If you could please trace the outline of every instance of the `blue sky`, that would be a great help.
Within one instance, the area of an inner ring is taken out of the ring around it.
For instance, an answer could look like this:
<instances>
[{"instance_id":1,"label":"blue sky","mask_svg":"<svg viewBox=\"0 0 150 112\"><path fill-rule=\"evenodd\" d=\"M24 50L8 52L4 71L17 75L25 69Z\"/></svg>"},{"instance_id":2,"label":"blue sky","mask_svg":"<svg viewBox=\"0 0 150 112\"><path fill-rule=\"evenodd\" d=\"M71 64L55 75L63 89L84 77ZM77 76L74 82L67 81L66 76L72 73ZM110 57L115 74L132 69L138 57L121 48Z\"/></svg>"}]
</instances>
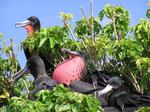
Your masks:
<instances>
[{"instance_id":1,"label":"blue sky","mask_svg":"<svg viewBox=\"0 0 150 112\"><path fill-rule=\"evenodd\" d=\"M25 29L21 28L16 28L15 25L16 22L22 21L31 16L36 16L40 19L42 28L43 27L50 27L56 25L62 25L61 19L60 19L58 14L61 12L70 13L74 14L74 21L78 20L83 16L80 9L82 7L85 11L85 12L88 17L90 13L90 0L0 0L0 31L4 36L8 42L11 37L14 37L14 42L17 48L20 42L24 40L26 36L26 32ZM142 18L146 18L145 15L146 11L148 8L147 4L148 0L93 0L94 2L94 16L98 16L98 14L101 10L106 4L119 5L121 5L130 12L131 21L130 25L132 26L136 24L137 24L141 17ZM21 65L24 66L26 62L26 60L23 51L19 51L18 54L18 58Z\"/></svg>"}]
</instances>

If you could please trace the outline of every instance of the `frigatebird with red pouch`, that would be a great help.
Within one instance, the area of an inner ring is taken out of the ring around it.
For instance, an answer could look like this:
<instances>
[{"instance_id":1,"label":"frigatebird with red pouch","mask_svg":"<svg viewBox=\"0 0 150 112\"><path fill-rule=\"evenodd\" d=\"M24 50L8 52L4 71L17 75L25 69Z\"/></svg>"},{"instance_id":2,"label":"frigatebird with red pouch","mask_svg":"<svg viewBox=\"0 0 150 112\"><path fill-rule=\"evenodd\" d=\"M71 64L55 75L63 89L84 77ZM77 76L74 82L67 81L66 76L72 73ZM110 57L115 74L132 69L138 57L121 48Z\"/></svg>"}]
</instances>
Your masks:
<instances>
[{"instance_id":1,"label":"frigatebird with red pouch","mask_svg":"<svg viewBox=\"0 0 150 112\"><path fill-rule=\"evenodd\" d=\"M22 22L18 22L15 24L17 28L18 27L23 27L27 30L28 38L31 38L34 32L40 32L40 30L41 26L40 21L37 17L33 16L30 17L26 19L28 20L26 20ZM49 54L45 54L42 52L38 52L37 54L36 50L38 49L34 48L36 49L32 49L27 46L23 46L24 52L27 60L32 56L36 54L40 56L43 60L46 68L46 71L49 71L49 69L54 67L52 63L51 64L52 60L49 58L46 57L51 57L51 55Z\"/></svg>"}]
</instances>

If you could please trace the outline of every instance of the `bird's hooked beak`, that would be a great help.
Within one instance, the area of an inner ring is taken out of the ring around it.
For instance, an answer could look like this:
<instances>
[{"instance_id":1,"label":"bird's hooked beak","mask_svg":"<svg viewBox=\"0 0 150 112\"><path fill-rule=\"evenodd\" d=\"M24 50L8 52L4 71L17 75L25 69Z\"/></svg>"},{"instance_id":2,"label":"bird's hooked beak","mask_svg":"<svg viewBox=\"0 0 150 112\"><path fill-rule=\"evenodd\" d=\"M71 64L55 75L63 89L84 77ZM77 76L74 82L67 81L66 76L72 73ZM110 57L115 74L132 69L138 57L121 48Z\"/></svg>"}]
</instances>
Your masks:
<instances>
[{"instance_id":1,"label":"bird's hooked beak","mask_svg":"<svg viewBox=\"0 0 150 112\"><path fill-rule=\"evenodd\" d=\"M70 57L79 56L81 56L80 53L79 53L75 51L70 51L69 49L63 48L61 49L63 53L68 53Z\"/></svg>"},{"instance_id":2,"label":"bird's hooked beak","mask_svg":"<svg viewBox=\"0 0 150 112\"><path fill-rule=\"evenodd\" d=\"M113 86L108 84L104 89L98 92L98 96L100 96L106 93L107 93L113 89Z\"/></svg>"},{"instance_id":3,"label":"bird's hooked beak","mask_svg":"<svg viewBox=\"0 0 150 112\"><path fill-rule=\"evenodd\" d=\"M18 27L24 27L31 24L32 23L28 20L26 20L22 22L16 22L15 26Z\"/></svg>"},{"instance_id":4,"label":"bird's hooked beak","mask_svg":"<svg viewBox=\"0 0 150 112\"><path fill-rule=\"evenodd\" d=\"M31 73L30 72L30 69L29 71L27 64L23 69L19 71L15 74L14 74L12 78L14 82L15 82L27 74Z\"/></svg>"}]
</instances>

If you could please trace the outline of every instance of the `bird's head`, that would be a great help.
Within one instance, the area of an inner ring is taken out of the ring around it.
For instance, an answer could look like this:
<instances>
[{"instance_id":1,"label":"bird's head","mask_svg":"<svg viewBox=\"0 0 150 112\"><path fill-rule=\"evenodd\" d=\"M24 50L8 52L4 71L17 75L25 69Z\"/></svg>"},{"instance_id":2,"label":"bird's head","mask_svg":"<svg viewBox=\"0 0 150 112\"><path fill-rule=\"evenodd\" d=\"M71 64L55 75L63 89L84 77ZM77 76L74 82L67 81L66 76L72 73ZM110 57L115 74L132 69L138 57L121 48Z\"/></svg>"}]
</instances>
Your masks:
<instances>
[{"instance_id":1,"label":"bird's head","mask_svg":"<svg viewBox=\"0 0 150 112\"><path fill-rule=\"evenodd\" d=\"M86 52L86 51L81 50L83 51L72 51L68 49L64 48L63 48L61 49L63 53L65 53L69 55L69 58L73 58L74 57L79 56L83 58L84 58L85 61L87 61L88 57L87 53Z\"/></svg>"},{"instance_id":2,"label":"bird's head","mask_svg":"<svg viewBox=\"0 0 150 112\"><path fill-rule=\"evenodd\" d=\"M40 22L38 18L34 16L30 16L32 17L26 18L28 19L22 22L18 22L14 25L17 27L25 27L27 31L28 35L32 35L34 33L32 32L40 31L40 26L41 28Z\"/></svg>"},{"instance_id":3,"label":"bird's head","mask_svg":"<svg viewBox=\"0 0 150 112\"><path fill-rule=\"evenodd\" d=\"M115 77L113 77L108 80L108 83L106 87L102 90L98 92L98 94L99 96L109 92L110 91L119 89L121 86L122 88L123 82L119 77L113 76Z\"/></svg>"}]
</instances>

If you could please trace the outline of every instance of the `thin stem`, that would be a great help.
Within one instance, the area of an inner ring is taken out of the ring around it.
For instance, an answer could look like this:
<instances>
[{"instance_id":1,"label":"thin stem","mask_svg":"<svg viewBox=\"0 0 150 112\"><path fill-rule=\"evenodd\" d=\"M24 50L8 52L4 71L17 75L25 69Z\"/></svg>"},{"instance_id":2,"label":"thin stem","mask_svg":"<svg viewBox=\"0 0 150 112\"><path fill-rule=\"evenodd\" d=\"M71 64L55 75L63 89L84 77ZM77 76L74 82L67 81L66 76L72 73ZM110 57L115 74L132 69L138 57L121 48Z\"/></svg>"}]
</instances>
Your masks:
<instances>
[{"instance_id":1,"label":"thin stem","mask_svg":"<svg viewBox=\"0 0 150 112\"><path fill-rule=\"evenodd\" d=\"M85 14L85 12L83 8L81 6L81 12L82 12L85 19L87 23L88 25L89 23L87 17Z\"/></svg>"},{"instance_id":2,"label":"thin stem","mask_svg":"<svg viewBox=\"0 0 150 112\"><path fill-rule=\"evenodd\" d=\"M79 46L78 46L76 42L77 42L76 39L76 38L73 33L71 29L67 23L65 21L64 24L69 31L76 44L76 46L77 46L79 50L81 50Z\"/></svg>"},{"instance_id":3,"label":"thin stem","mask_svg":"<svg viewBox=\"0 0 150 112\"><path fill-rule=\"evenodd\" d=\"M142 93L142 92L138 83L138 82L132 72L130 72L131 75L134 82L135 83L133 83L135 87L138 92Z\"/></svg>"},{"instance_id":4,"label":"thin stem","mask_svg":"<svg viewBox=\"0 0 150 112\"><path fill-rule=\"evenodd\" d=\"M69 31L71 35L75 42L76 42L76 38L73 33L71 29L65 21L64 24Z\"/></svg>"},{"instance_id":5,"label":"thin stem","mask_svg":"<svg viewBox=\"0 0 150 112\"><path fill-rule=\"evenodd\" d=\"M13 43L13 38L11 38L10 41L11 42L10 45L10 51L11 57L10 55L11 62L15 69L13 72L13 73L17 72L17 64L15 58L15 54L13 49L14 41Z\"/></svg>"},{"instance_id":6,"label":"thin stem","mask_svg":"<svg viewBox=\"0 0 150 112\"><path fill-rule=\"evenodd\" d=\"M90 13L91 17L90 26L91 31L90 29L91 33L91 36L93 46L95 41L94 35L94 31L93 20L93 0L90 0Z\"/></svg>"},{"instance_id":7,"label":"thin stem","mask_svg":"<svg viewBox=\"0 0 150 112\"><path fill-rule=\"evenodd\" d=\"M29 94L29 90L27 85L24 79L23 78L23 82L27 91L28 95Z\"/></svg>"},{"instance_id":8,"label":"thin stem","mask_svg":"<svg viewBox=\"0 0 150 112\"><path fill-rule=\"evenodd\" d=\"M115 21L115 17L113 16L112 18L114 30L114 34L116 38L116 40L119 40L117 33L117 31Z\"/></svg>"}]
</instances>

